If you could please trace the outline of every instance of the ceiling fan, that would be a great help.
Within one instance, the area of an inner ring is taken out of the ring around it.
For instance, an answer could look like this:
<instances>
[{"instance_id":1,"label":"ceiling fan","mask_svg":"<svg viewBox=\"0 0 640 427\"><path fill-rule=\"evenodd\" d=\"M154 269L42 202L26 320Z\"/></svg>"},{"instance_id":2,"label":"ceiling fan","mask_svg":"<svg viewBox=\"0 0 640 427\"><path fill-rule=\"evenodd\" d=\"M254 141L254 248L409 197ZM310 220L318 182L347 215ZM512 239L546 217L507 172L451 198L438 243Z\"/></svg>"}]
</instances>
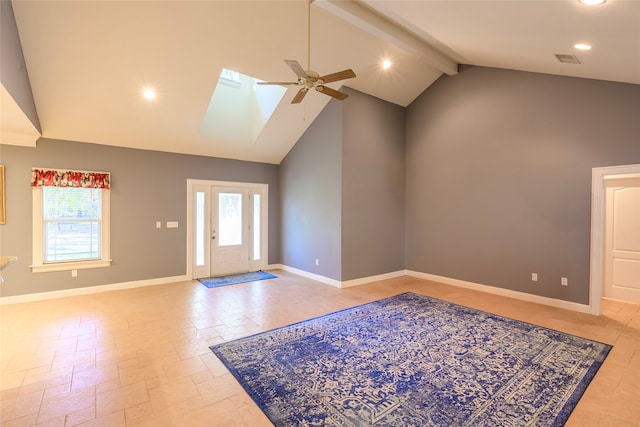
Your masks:
<instances>
[{"instance_id":1,"label":"ceiling fan","mask_svg":"<svg viewBox=\"0 0 640 427\"><path fill-rule=\"evenodd\" d=\"M284 60L298 78L296 82L256 82L260 85L279 85L283 86L294 85L302 86L291 102L293 104L300 103L310 89L314 89L319 92L327 95L339 100L343 100L348 97L348 94L331 88L324 84L357 77L353 70L349 69L321 76L315 71L311 70L310 64L311 52L311 22L310 11L311 3L315 0L307 0L308 42L308 57L307 70L304 70L300 64L294 60Z\"/></svg>"}]
</instances>

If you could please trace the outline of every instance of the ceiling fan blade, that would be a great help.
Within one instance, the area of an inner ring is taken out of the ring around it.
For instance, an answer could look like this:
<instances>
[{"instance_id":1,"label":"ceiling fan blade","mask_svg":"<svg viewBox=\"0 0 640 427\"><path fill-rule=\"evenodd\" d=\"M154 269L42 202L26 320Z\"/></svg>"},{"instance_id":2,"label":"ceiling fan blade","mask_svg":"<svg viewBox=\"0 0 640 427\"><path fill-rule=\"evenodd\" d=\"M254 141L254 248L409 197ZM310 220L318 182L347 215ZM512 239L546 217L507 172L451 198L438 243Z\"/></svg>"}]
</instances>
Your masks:
<instances>
[{"instance_id":1,"label":"ceiling fan blade","mask_svg":"<svg viewBox=\"0 0 640 427\"><path fill-rule=\"evenodd\" d=\"M299 82L265 82L259 81L261 82L255 82L259 85L283 85L281 86L288 85L299 85Z\"/></svg>"},{"instance_id":2,"label":"ceiling fan blade","mask_svg":"<svg viewBox=\"0 0 640 427\"><path fill-rule=\"evenodd\" d=\"M338 72L319 77L319 80L321 80L325 83L329 83L345 79L353 78L357 76L356 75L353 70L349 69Z\"/></svg>"},{"instance_id":3,"label":"ceiling fan blade","mask_svg":"<svg viewBox=\"0 0 640 427\"><path fill-rule=\"evenodd\" d=\"M293 60L285 60L285 62L299 78L303 78L307 79L308 77L306 73L302 67L297 61Z\"/></svg>"},{"instance_id":4,"label":"ceiling fan blade","mask_svg":"<svg viewBox=\"0 0 640 427\"><path fill-rule=\"evenodd\" d=\"M347 98L348 94L345 93L337 90L335 90L327 86L321 85L315 87L318 92L320 92L339 100L343 100Z\"/></svg>"},{"instance_id":5,"label":"ceiling fan blade","mask_svg":"<svg viewBox=\"0 0 640 427\"><path fill-rule=\"evenodd\" d=\"M291 104L293 104L300 103L303 99L308 91L308 88L304 87L300 89L291 102Z\"/></svg>"}]
</instances>

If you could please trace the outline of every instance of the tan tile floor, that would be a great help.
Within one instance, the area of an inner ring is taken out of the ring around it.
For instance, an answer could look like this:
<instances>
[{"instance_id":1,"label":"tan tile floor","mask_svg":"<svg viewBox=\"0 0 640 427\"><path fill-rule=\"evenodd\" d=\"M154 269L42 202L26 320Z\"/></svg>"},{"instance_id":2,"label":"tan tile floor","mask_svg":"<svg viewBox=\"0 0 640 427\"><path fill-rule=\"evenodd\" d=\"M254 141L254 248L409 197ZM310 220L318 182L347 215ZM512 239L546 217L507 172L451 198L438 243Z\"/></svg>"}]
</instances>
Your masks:
<instances>
[{"instance_id":1,"label":"tan tile floor","mask_svg":"<svg viewBox=\"0 0 640 427\"><path fill-rule=\"evenodd\" d=\"M279 279L208 289L194 281L28 303L1 306L0 387L1 391L0 422L3 426L245 426L256 427L272 425L209 349L210 345L408 291L412 291L612 344L614 348L571 416L567 426L640 426L640 305L603 301L603 316L595 317L407 277L344 289L338 289L278 270Z\"/></svg>"}]
</instances>

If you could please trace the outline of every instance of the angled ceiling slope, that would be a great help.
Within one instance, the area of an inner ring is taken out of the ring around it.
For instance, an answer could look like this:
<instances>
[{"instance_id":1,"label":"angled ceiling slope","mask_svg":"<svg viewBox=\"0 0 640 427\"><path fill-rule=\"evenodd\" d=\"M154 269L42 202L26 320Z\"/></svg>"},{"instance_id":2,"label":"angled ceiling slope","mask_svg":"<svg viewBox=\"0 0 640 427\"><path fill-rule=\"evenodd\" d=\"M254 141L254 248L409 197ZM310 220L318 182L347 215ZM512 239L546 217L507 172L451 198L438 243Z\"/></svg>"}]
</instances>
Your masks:
<instances>
[{"instance_id":1,"label":"angled ceiling slope","mask_svg":"<svg viewBox=\"0 0 640 427\"><path fill-rule=\"evenodd\" d=\"M226 68L267 81L278 81L290 71L283 61L288 58L306 63L306 1L100 1L94 2L13 0L15 16L43 135L50 138L272 163L278 164L328 102L330 97L306 97L302 104L290 105L297 89L288 89L255 142L243 143L198 134L221 71ZM358 77L345 82L349 87L405 107L444 73L454 76L460 63L640 84L640 2L613 0L594 8L586 8L575 0L545 1L368 1L316 0L312 6L312 66L320 75L352 67ZM577 54L581 65L559 63L553 54ZM152 103L140 96L145 85L155 88L158 97ZM587 52L575 52L574 43L589 42L594 48ZM394 62L389 71L381 68L383 58Z\"/></svg>"}]
</instances>

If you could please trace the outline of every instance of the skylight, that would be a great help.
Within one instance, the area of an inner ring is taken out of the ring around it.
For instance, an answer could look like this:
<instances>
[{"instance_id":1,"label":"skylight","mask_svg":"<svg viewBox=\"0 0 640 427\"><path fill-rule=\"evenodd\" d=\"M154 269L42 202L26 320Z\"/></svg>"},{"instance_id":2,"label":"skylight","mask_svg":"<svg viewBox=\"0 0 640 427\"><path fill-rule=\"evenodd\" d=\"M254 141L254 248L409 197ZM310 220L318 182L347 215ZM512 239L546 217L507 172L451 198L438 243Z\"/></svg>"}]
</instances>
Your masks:
<instances>
[{"instance_id":1,"label":"skylight","mask_svg":"<svg viewBox=\"0 0 640 427\"><path fill-rule=\"evenodd\" d=\"M279 86L256 85L258 79L230 70L223 68L200 129L200 135L230 142L249 144L255 142L258 137L284 95L286 88Z\"/></svg>"}]
</instances>

